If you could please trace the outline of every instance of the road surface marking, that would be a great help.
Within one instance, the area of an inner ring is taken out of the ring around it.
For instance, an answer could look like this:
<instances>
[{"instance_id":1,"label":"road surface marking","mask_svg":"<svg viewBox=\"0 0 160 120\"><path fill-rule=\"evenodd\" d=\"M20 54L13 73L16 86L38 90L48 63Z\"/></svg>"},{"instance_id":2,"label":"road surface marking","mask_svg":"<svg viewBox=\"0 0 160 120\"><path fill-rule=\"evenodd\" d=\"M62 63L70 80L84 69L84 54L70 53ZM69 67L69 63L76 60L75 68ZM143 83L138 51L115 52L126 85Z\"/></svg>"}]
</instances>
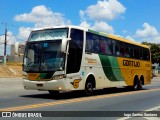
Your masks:
<instances>
[{"instance_id":1,"label":"road surface marking","mask_svg":"<svg viewBox=\"0 0 160 120\"><path fill-rule=\"evenodd\" d=\"M55 102L56 101L52 102L42 103L37 104L33 104L18 106L15 107L1 108L0 111L18 111L22 110L31 109L43 107L58 105L63 104L67 104L71 103L82 102L91 100L95 100L99 99L108 98L120 96L135 94L144 93L152 92L160 90L160 88L156 88L158 89L147 90L141 91L135 91L119 93L109 94L97 96L94 96L82 98L77 98L70 100L63 100Z\"/></svg>"}]
</instances>

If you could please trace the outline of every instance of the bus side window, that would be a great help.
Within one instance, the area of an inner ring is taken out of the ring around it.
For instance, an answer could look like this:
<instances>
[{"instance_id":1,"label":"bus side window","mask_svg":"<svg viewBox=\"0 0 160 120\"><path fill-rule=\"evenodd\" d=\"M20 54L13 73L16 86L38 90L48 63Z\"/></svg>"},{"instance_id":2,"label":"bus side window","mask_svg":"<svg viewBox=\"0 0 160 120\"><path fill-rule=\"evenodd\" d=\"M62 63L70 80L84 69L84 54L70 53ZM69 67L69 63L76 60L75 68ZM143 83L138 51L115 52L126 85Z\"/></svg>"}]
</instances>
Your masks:
<instances>
[{"instance_id":1,"label":"bus side window","mask_svg":"<svg viewBox=\"0 0 160 120\"><path fill-rule=\"evenodd\" d=\"M128 51L129 53L127 45L124 45L124 57L129 57Z\"/></svg>"},{"instance_id":2,"label":"bus side window","mask_svg":"<svg viewBox=\"0 0 160 120\"><path fill-rule=\"evenodd\" d=\"M139 49L138 47L135 47L134 52L134 58L139 59L140 58Z\"/></svg>"},{"instance_id":3,"label":"bus side window","mask_svg":"<svg viewBox=\"0 0 160 120\"><path fill-rule=\"evenodd\" d=\"M150 58L149 50L148 49L144 49L143 52L143 59L145 60L149 60Z\"/></svg>"},{"instance_id":4,"label":"bus side window","mask_svg":"<svg viewBox=\"0 0 160 120\"><path fill-rule=\"evenodd\" d=\"M105 39L107 38L101 36L100 39L100 49L102 54L107 54L107 44Z\"/></svg>"},{"instance_id":5,"label":"bus side window","mask_svg":"<svg viewBox=\"0 0 160 120\"><path fill-rule=\"evenodd\" d=\"M113 51L113 49L112 40L108 38L106 40L107 52L107 54L112 55Z\"/></svg>"},{"instance_id":6,"label":"bus side window","mask_svg":"<svg viewBox=\"0 0 160 120\"><path fill-rule=\"evenodd\" d=\"M140 49L140 59L143 60L143 49Z\"/></svg>"},{"instance_id":7,"label":"bus side window","mask_svg":"<svg viewBox=\"0 0 160 120\"><path fill-rule=\"evenodd\" d=\"M93 35L93 52L96 53L100 53L101 52L100 49L99 36L94 34Z\"/></svg>"},{"instance_id":8,"label":"bus side window","mask_svg":"<svg viewBox=\"0 0 160 120\"><path fill-rule=\"evenodd\" d=\"M127 44L126 46L125 44L124 52L124 56L128 58L130 57L130 51Z\"/></svg>"},{"instance_id":9,"label":"bus side window","mask_svg":"<svg viewBox=\"0 0 160 120\"><path fill-rule=\"evenodd\" d=\"M121 51L119 50L121 50L120 43L119 41L115 41L115 52L116 56L120 56L121 55Z\"/></svg>"},{"instance_id":10,"label":"bus side window","mask_svg":"<svg viewBox=\"0 0 160 120\"><path fill-rule=\"evenodd\" d=\"M99 39L99 35L98 35L91 33L87 32L86 35L87 35L86 38L86 52L90 52L93 53L91 52L96 53L100 53L101 52L100 49Z\"/></svg>"},{"instance_id":11,"label":"bus side window","mask_svg":"<svg viewBox=\"0 0 160 120\"><path fill-rule=\"evenodd\" d=\"M135 57L134 56L134 54L132 46L129 44L127 48L128 48L129 56L131 58Z\"/></svg>"},{"instance_id":12,"label":"bus side window","mask_svg":"<svg viewBox=\"0 0 160 120\"><path fill-rule=\"evenodd\" d=\"M113 53L113 55L116 55L116 49L115 40L112 40Z\"/></svg>"},{"instance_id":13,"label":"bus side window","mask_svg":"<svg viewBox=\"0 0 160 120\"><path fill-rule=\"evenodd\" d=\"M103 54L112 55L113 51L113 44L111 39L106 37L101 36L100 39L100 52Z\"/></svg>"},{"instance_id":14,"label":"bus side window","mask_svg":"<svg viewBox=\"0 0 160 120\"><path fill-rule=\"evenodd\" d=\"M120 49L120 56L124 56L124 48L123 44L121 44L119 45Z\"/></svg>"},{"instance_id":15,"label":"bus side window","mask_svg":"<svg viewBox=\"0 0 160 120\"><path fill-rule=\"evenodd\" d=\"M106 42L105 41L101 41L100 44L101 52L102 54L106 54L107 53L106 49L107 45L106 47Z\"/></svg>"},{"instance_id":16,"label":"bus side window","mask_svg":"<svg viewBox=\"0 0 160 120\"><path fill-rule=\"evenodd\" d=\"M86 52L92 52L93 48L93 43L92 34L87 32L86 35Z\"/></svg>"},{"instance_id":17,"label":"bus side window","mask_svg":"<svg viewBox=\"0 0 160 120\"><path fill-rule=\"evenodd\" d=\"M119 56L120 54L119 46L117 45L115 46L116 54L117 55Z\"/></svg>"}]
</instances>

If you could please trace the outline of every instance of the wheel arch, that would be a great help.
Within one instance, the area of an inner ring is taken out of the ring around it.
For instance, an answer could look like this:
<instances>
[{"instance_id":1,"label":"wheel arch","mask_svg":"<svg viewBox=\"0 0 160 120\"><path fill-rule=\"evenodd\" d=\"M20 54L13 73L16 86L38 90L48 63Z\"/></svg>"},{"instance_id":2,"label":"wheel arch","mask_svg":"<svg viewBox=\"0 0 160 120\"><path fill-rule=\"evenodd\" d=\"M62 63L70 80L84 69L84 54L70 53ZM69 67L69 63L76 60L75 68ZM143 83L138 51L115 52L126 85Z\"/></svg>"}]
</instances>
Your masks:
<instances>
[{"instance_id":1,"label":"wheel arch","mask_svg":"<svg viewBox=\"0 0 160 120\"><path fill-rule=\"evenodd\" d=\"M85 84L85 86L88 81L92 82L94 88L96 88L96 81L95 76L91 73L89 74L88 74L86 78Z\"/></svg>"}]
</instances>

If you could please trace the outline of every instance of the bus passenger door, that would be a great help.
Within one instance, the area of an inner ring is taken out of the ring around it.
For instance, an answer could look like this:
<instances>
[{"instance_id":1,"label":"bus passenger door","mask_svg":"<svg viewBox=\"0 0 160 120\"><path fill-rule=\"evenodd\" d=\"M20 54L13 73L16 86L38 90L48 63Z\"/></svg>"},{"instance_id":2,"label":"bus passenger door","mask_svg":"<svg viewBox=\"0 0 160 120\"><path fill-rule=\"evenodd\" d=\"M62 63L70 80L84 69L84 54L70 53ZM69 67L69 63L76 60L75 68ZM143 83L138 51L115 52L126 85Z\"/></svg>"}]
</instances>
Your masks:
<instances>
[{"instance_id":1,"label":"bus passenger door","mask_svg":"<svg viewBox=\"0 0 160 120\"><path fill-rule=\"evenodd\" d=\"M79 73L81 66L82 57L83 49L83 31L81 30L75 29L71 29L71 37L70 35L71 40L69 42L69 47L67 63L67 68L66 72L68 76L72 76L74 77L70 77L70 81L72 81L76 79L79 79L81 74ZM78 74L73 74L73 73L77 73Z\"/></svg>"},{"instance_id":2,"label":"bus passenger door","mask_svg":"<svg viewBox=\"0 0 160 120\"><path fill-rule=\"evenodd\" d=\"M72 29L71 32L71 40L69 42L69 50L68 54L69 52L67 63L67 74L74 73L75 73L79 72L82 58L83 46L83 31L75 29Z\"/></svg>"}]
</instances>

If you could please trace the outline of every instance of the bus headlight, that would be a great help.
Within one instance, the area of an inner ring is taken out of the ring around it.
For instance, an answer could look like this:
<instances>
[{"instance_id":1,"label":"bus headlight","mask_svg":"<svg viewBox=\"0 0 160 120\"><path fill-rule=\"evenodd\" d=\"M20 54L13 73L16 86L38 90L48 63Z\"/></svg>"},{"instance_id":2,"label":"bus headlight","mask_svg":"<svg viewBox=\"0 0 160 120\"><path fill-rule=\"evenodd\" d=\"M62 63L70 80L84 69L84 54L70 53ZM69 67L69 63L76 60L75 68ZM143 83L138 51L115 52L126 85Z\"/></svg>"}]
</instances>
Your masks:
<instances>
[{"instance_id":1,"label":"bus headlight","mask_svg":"<svg viewBox=\"0 0 160 120\"><path fill-rule=\"evenodd\" d=\"M65 78L64 77L64 75L56 75L52 77L54 79L52 80L57 80Z\"/></svg>"}]
</instances>

